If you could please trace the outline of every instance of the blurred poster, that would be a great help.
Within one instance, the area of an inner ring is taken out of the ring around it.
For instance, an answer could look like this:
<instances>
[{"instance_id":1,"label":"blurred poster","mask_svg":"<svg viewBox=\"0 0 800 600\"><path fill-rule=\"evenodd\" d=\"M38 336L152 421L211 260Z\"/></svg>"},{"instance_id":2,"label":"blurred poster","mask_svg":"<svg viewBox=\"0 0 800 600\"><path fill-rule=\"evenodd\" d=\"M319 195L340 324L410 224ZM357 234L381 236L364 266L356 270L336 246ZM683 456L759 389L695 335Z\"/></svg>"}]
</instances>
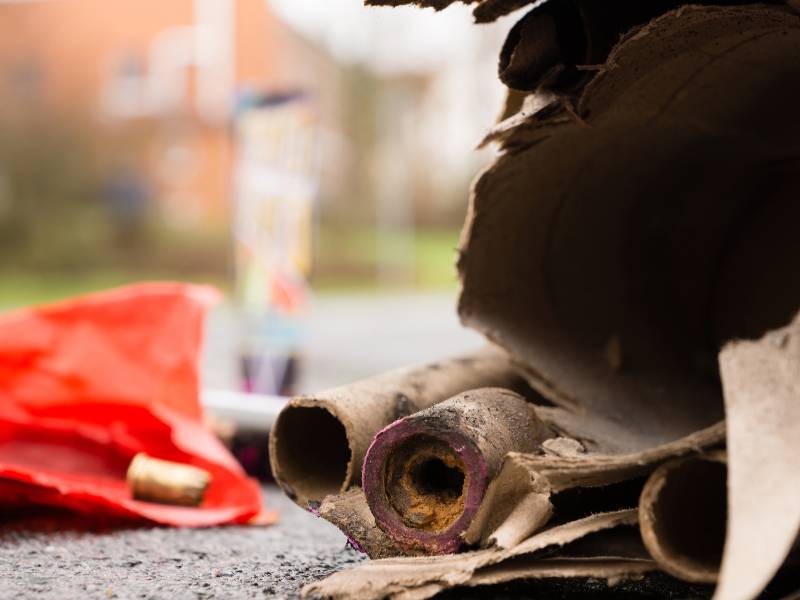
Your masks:
<instances>
[{"instance_id":1,"label":"blurred poster","mask_svg":"<svg viewBox=\"0 0 800 600\"><path fill-rule=\"evenodd\" d=\"M312 262L314 219L314 207L318 186L316 118L310 101L302 94L251 98L238 112L236 123L235 215L234 228L236 270L235 297L240 312L241 334L241 365L244 389L249 392L290 395L297 375L310 300L309 278Z\"/></svg>"}]
</instances>

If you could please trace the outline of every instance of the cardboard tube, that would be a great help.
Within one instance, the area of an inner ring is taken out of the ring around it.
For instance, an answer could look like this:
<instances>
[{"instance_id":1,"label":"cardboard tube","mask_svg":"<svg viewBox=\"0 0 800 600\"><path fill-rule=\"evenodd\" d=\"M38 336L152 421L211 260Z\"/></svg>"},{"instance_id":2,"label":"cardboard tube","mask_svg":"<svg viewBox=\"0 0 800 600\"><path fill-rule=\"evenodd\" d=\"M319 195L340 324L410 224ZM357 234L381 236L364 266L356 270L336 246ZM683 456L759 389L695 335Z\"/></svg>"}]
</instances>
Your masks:
<instances>
[{"instance_id":1,"label":"cardboard tube","mask_svg":"<svg viewBox=\"0 0 800 600\"><path fill-rule=\"evenodd\" d=\"M698 583L713 583L717 581L724 546L727 515L727 496L726 483L727 475L726 456L723 450L700 456L695 456L668 462L658 468L648 479L642 491L639 510L639 520L642 538L648 551L664 571L682 580Z\"/></svg>"},{"instance_id":2,"label":"cardboard tube","mask_svg":"<svg viewBox=\"0 0 800 600\"><path fill-rule=\"evenodd\" d=\"M461 535L469 526L478 510L489 483L499 469L505 455L511 451L532 452L553 433L538 419L534 406L514 392L497 387L470 391L416 414L393 423L377 434L365 457L362 481L367 501L379 527L408 551L435 554L454 552L463 544Z\"/></svg>"},{"instance_id":3,"label":"cardboard tube","mask_svg":"<svg viewBox=\"0 0 800 600\"><path fill-rule=\"evenodd\" d=\"M304 507L310 502L320 502L326 495L341 493L360 480L362 461L371 440L378 431L398 419L417 412L469 389L488 386L517 387L523 383L505 353L492 346L483 350L462 356L420 366L396 370L319 394L294 398L278 417L270 434L270 458L273 475L278 483L293 500Z\"/></svg>"},{"instance_id":4,"label":"cardboard tube","mask_svg":"<svg viewBox=\"0 0 800 600\"><path fill-rule=\"evenodd\" d=\"M797 574L800 553L796 538L800 532L800 511L798 477L800 470L800 368L800 313L789 326L770 332L759 340L741 340L728 344L720 354L720 365L726 404L728 464L728 525L725 550L715 600L734 600L758 597L788 558Z\"/></svg>"}]
</instances>

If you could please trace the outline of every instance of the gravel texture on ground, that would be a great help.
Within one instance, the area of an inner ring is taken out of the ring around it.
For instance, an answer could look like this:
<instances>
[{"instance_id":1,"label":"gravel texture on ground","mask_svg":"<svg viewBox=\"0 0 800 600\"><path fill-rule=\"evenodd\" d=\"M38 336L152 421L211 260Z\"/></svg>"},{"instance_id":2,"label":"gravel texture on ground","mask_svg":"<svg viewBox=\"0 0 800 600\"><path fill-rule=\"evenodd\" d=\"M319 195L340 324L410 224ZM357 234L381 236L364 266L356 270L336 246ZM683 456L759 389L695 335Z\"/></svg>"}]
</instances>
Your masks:
<instances>
[{"instance_id":1,"label":"gravel texture on ground","mask_svg":"<svg viewBox=\"0 0 800 600\"><path fill-rule=\"evenodd\" d=\"M264 488L267 507L280 513L279 523L268 527L239 526L203 529L174 529L154 527L125 528L86 522L72 517L53 517L52 513L32 513L24 516L0 514L0 599L123 599L170 600L276 598L298 598L301 586L367 559L347 546L345 537L330 524L295 506L273 486ZM592 579L519 582L493 587L451 590L439 596L444 600L469 600L538 598L547 599L703 599L711 597L712 587L686 584L657 572L643 580L608 587L605 582ZM774 583L763 599L782 598L797 588L797 571Z\"/></svg>"},{"instance_id":2,"label":"gravel texture on ground","mask_svg":"<svg viewBox=\"0 0 800 600\"><path fill-rule=\"evenodd\" d=\"M268 527L226 527L203 529L134 528L128 529L84 530L73 519L53 521L40 515L22 520L0 515L0 598L69 599L120 599L295 598L304 584L365 559L347 546L344 536L330 524L296 507L274 487L267 487L265 496L268 507L280 512L279 524Z\"/></svg>"}]
</instances>

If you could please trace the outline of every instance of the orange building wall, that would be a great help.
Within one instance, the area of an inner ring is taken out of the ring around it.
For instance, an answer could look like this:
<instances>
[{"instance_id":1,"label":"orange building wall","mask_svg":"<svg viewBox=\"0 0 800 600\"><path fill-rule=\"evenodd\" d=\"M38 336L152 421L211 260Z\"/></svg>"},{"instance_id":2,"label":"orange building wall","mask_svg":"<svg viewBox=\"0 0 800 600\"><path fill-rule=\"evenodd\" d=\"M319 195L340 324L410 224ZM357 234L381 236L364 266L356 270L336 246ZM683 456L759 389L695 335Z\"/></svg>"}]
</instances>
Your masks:
<instances>
[{"instance_id":1,"label":"orange building wall","mask_svg":"<svg viewBox=\"0 0 800 600\"><path fill-rule=\"evenodd\" d=\"M152 41L166 28L193 24L193 0L44 0L30 3L0 4L0 112L21 111L35 118L38 111L44 110L73 119L83 119L105 132L135 128L148 131L149 147L140 158L147 163L166 216L175 216L175 222L196 226L224 227L231 193L232 143L229 125L225 123L209 123L198 118L193 106L186 106L182 115L169 122L156 118L149 122L108 123L100 110L103 91L115 67L124 56L133 55L146 66ZM282 26L269 11L264 0L238 0L235 4L235 78L237 86L263 91L282 87L286 79L278 43ZM29 98L21 97L12 81L15 73L23 72L32 63L38 64L40 93L34 107Z\"/></svg>"},{"instance_id":2,"label":"orange building wall","mask_svg":"<svg viewBox=\"0 0 800 600\"><path fill-rule=\"evenodd\" d=\"M165 28L188 23L192 9L192 0L45 0L40 2L0 4L0 64L4 70L12 64L34 57L44 68L44 88L46 103L54 108L92 106L114 60L125 52L131 51L145 59L150 44L157 33Z\"/></svg>"}]
</instances>

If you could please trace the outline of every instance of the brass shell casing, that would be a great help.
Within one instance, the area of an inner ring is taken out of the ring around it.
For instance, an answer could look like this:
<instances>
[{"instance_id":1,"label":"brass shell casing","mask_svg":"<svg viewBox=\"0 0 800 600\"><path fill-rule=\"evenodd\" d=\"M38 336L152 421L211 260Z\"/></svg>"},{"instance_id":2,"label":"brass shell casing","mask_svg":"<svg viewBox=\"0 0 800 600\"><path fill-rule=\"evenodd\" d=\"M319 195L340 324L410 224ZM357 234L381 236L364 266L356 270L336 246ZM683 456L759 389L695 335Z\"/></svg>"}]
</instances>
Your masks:
<instances>
[{"instance_id":1,"label":"brass shell casing","mask_svg":"<svg viewBox=\"0 0 800 600\"><path fill-rule=\"evenodd\" d=\"M126 479L134 499L163 504L186 506L198 506L202 503L206 491L211 481L211 475L206 471L196 467L164 460L153 458L144 453L139 453L133 459L128 468Z\"/></svg>"}]
</instances>

